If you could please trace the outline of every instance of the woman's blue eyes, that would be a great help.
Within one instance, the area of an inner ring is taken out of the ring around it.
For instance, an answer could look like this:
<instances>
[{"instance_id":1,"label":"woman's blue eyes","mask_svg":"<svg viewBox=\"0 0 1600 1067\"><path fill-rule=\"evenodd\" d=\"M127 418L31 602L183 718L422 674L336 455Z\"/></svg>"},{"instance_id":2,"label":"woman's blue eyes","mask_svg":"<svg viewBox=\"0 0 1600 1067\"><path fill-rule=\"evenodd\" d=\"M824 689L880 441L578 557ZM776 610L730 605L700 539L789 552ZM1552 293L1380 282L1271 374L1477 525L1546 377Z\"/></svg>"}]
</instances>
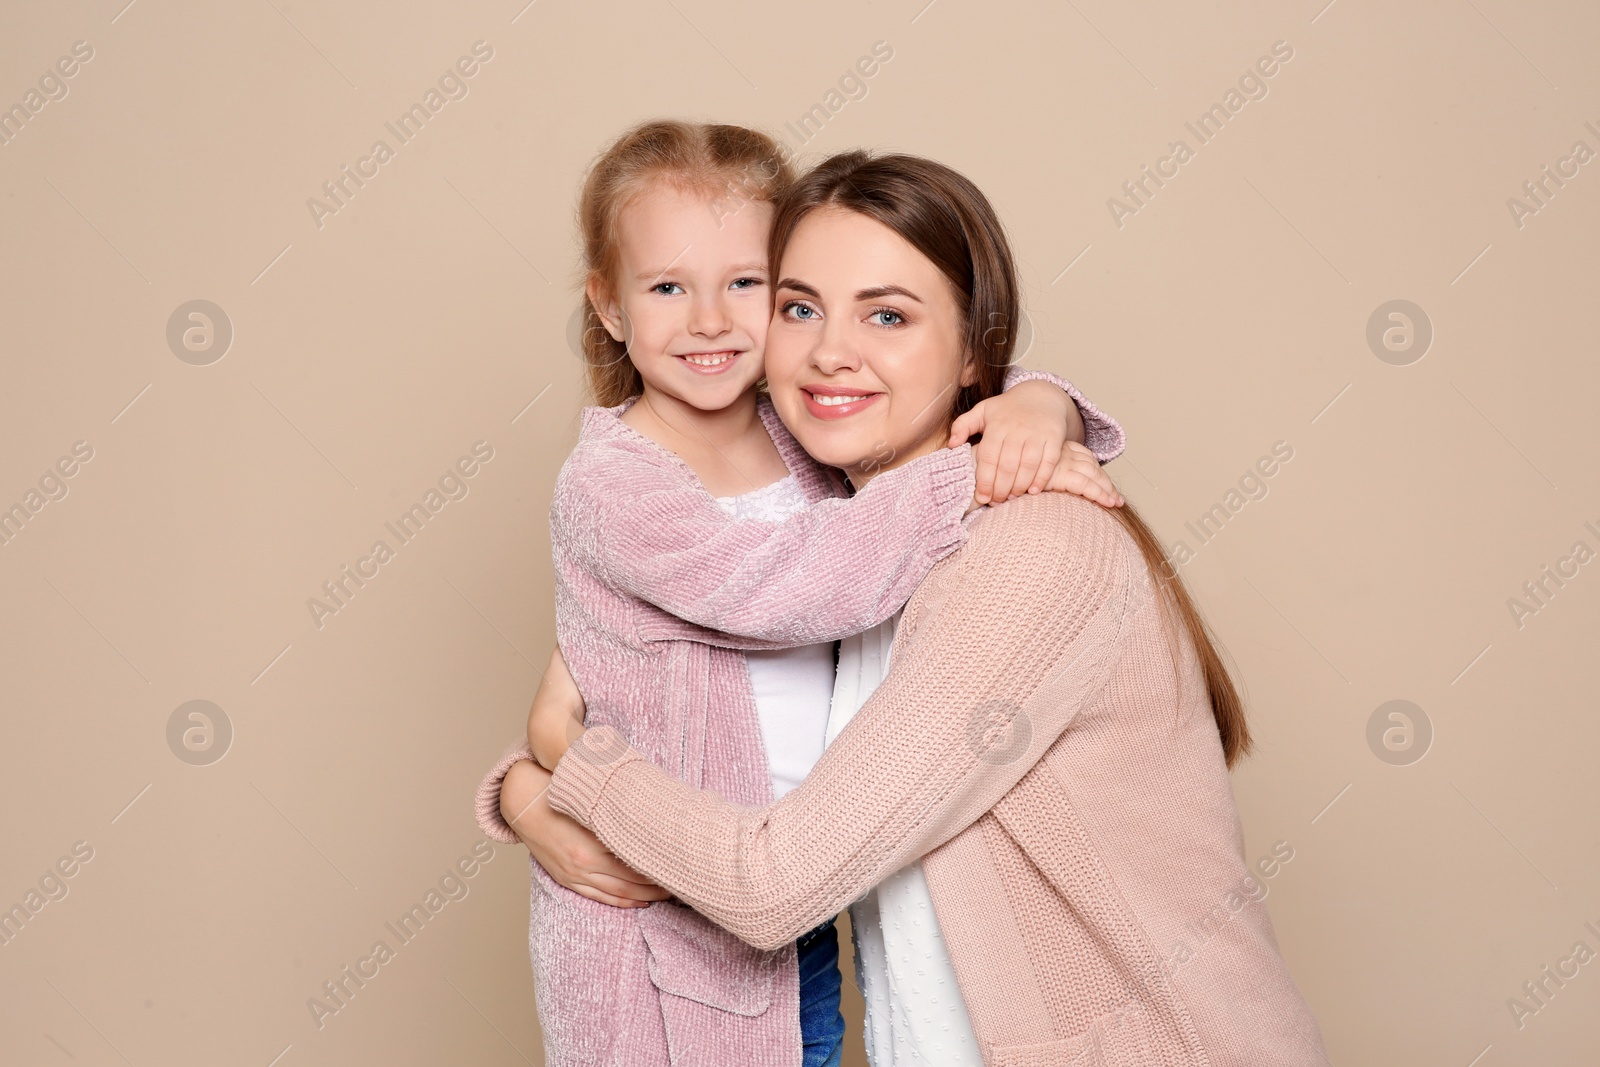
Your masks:
<instances>
[{"instance_id":1,"label":"woman's blue eyes","mask_svg":"<svg viewBox=\"0 0 1600 1067\"><path fill-rule=\"evenodd\" d=\"M868 313L867 320L871 324L887 328L892 328L904 324L906 319L900 312L885 308L881 308ZM799 321L814 321L821 316L819 311L810 305L796 301L789 301L782 306L782 313Z\"/></svg>"}]
</instances>

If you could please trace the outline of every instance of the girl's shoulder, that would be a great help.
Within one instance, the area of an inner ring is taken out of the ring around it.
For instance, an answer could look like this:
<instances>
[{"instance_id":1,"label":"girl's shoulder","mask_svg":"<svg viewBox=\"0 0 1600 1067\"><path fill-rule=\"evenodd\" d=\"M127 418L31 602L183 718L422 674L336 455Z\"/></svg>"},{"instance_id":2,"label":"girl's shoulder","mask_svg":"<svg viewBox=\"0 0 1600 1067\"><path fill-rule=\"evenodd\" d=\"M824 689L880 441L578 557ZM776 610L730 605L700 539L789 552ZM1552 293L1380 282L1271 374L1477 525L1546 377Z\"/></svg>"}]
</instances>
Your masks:
<instances>
[{"instance_id":1,"label":"girl's shoulder","mask_svg":"<svg viewBox=\"0 0 1600 1067\"><path fill-rule=\"evenodd\" d=\"M647 478L650 484L659 487L664 481L695 485L696 478L691 468L677 455L622 421L621 415L630 406L630 402L610 408L594 406L584 408L580 416L580 433L576 444L561 468L557 481L557 488L577 489L590 484L607 493L636 478Z\"/></svg>"},{"instance_id":2,"label":"girl's shoulder","mask_svg":"<svg viewBox=\"0 0 1600 1067\"><path fill-rule=\"evenodd\" d=\"M792 435L779 417L768 395L764 393L758 397L758 412L774 445L787 468L794 477L809 503L848 495L843 477L839 472L821 465L809 455Z\"/></svg>"}]
</instances>

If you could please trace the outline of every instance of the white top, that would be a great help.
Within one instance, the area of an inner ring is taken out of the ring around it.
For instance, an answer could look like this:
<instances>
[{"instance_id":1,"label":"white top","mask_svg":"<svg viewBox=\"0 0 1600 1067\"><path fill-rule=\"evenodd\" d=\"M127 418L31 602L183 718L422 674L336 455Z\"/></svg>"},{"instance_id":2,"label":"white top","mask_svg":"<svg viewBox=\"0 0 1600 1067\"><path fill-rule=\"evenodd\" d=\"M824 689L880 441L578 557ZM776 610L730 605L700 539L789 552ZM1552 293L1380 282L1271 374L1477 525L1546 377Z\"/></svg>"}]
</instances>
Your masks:
<instances>
[{"instance_id":1,"label":"white top","mask_svg":"<svg viewBox=\"0 0 1600 1067\"><path fill-rule=\"evenodd\" d=\"M833 641L786 649L746 651L745 657L752 687L775 800L798 786L823 753L834 687L835 647ZM781 522L808 505L797 481L792 475L740 496L713 498L733 518Z\"/></svg>"},{"instance_id":2,"label":"white top","mask_svg":"<svg viewBox=\"0 0 1600 1067\"><path fill-rule=\"evenodd\" d=\"M865 1044L872 1067L932 1064L941 1067L984 1067L977 1043L937 921L920 862L914 862L884 880L850 908L856 951L857 980L866 1005ZM898 613L878 627L840 641L838 669L826 738L831 743L871 696L888 672L891 646L899 617Z\"/></svg>"}]
</instances>

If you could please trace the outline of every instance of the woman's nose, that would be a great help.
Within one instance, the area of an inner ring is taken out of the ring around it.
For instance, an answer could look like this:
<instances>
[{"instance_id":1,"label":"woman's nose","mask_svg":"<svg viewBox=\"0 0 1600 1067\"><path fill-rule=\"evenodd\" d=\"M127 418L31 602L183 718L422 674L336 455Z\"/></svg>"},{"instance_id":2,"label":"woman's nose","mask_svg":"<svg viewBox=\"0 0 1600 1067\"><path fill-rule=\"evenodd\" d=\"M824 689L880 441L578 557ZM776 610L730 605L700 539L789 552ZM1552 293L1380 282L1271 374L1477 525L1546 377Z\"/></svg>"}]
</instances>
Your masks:
<instances>
[{"instance_id":1,"label":"woman's nose","mask_svg":"<svg viewBox=\"0 0 1600 1067\"><path fill-rule=\"evenodd\" d=\"M812 362L822 373L831 374L849 370L859 370L862 365L859 351L844 334L843 329L830 320L819 333L816 345L812 353Z\"/></svg>"}]
</instances>

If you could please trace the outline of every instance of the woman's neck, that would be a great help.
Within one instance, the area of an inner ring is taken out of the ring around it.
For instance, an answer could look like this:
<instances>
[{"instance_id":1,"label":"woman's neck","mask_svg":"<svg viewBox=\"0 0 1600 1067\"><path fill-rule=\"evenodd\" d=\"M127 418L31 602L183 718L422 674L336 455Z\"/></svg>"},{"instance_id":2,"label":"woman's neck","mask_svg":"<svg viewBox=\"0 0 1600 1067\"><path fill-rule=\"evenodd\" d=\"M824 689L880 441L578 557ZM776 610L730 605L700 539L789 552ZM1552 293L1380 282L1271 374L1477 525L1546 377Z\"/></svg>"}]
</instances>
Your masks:
<instances>
[{"instance_id":1,"label":"woman's neck","mask_svg":"<svg viewBox=\"0 0 1600 1067\"><path fill-rule=\"evenodd\" d=\"M897 468L923 456L930 455L946 445L949 434L949 424L945 423L935 432L921 439L914 444L898 450L883 444L860 463L844 470L854 490L858 492L875 476Z\"/></svg>"}]
</instances>

